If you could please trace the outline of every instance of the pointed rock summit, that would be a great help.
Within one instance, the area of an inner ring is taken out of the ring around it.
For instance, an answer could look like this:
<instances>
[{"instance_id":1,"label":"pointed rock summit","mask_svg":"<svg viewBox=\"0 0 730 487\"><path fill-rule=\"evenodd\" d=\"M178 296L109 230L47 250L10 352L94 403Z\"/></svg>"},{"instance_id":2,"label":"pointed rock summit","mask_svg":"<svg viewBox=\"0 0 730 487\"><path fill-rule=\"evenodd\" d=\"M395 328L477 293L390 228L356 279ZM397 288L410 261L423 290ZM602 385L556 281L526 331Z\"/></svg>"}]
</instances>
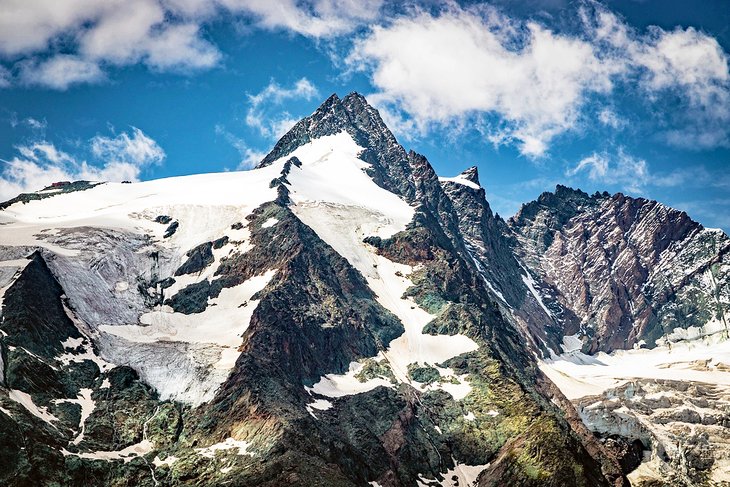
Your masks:
<instances>
[{"instance_id":1,"label":"pointed rock summit","mask_svg":"<svg viewBox=\"0 0 730 487\"><path fill-rule=\"evenodd\" d=\"M478 169L476 166L472 166L461 173L459 177L469 181L481 187L479 180Z\"/></svg>"},{"instance_id":2,"label":"pointed rock summit","mask_svg":"<svg viewBox=\"0 0 730 487\"><path fill-rule=\"evenodd\" d=\"M376 109L369 105L366 99L360 94L353 92L341 99L334 93L322 103L313 114L301 120L280 139L270 153L259 163L258 168L267 166L276 160L291 153L299 147L317 138L329 135L333 135L343 131L350 133L358 144L365 147L398 145L396 139L384 123Z\"/></svg>"}]
</instances>

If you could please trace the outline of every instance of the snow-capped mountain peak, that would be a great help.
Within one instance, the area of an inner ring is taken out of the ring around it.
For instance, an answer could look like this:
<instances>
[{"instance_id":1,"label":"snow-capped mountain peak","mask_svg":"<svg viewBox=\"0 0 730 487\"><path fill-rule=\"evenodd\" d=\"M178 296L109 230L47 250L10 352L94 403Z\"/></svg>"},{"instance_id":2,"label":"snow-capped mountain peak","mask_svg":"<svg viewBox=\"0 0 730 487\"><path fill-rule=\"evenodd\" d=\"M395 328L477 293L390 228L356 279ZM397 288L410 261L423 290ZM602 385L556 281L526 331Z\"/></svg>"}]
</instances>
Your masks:
<instances>
[{"instance_id":1,"label":"snow-capped mountain peak","mask_svg":"<svg viewBox=\"0 0 730 487\"><path fill-rule=\"evenodd\" d=\"M703 229L684 215L655 202L605 194L592 195L561 186L527 205L508 223L491 211L475 166L454 177L438 177L426 157L403 148L363 96L353 92L342 99L333 94L313 114L297 123L252 171L189 176L128 184L74 182L13 199L0 209L0 432L9 452L0 466L0 481L19 479L18 484L113 484L130 478L155 485L299 485L453 485L461 481L490 485L626 485L625 474L639 457L630 431L603 443L589 431L565 396L539 371L572 370L554 365L567 357L595 366L591 352L645 346L659 347L720 331L728 301L728 236ZM590 422L598 406L582 411L584 420L599 434L615 434ZM661 429L640 439L663 442ZM642 402L653 393L642 385Z\"/></svg>"}]
</instances>

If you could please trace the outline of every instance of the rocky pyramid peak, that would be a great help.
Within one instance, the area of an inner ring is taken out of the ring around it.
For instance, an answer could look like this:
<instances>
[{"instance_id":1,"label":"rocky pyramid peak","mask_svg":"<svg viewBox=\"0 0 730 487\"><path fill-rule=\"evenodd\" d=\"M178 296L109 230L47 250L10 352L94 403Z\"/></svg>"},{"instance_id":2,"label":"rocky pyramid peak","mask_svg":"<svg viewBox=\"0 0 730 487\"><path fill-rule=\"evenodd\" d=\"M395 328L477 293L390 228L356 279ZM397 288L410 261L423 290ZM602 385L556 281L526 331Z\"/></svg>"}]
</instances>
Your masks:
<instances>
[{"instance_id":1,"label":"rocky pyramid peak","mask_svg":"<svg viewBox=\"0 0 730 487\"><path fill-rule=\"evenodd\" d=\"M301 120L277 142L274 148L261 162L256 168L266 167L277 160L291 154L300 147L322 137L334 135L346 131L362 150L358 157L370 165L366 170L367 174L381 187L398 195L410 202L414 202L419 193L418 187L431 188L427 193L439 192L438 178L424 157L414 153L410 154L400 145L393 134L384 123L378 111L359 93L353 92L341 99L334 93L309 116ZM440 196L435 194L436 200Z\"/></svg>"},{"instance_id":2,"label":"rocky pyramid peak","mask_svg":"<svg viewBox=\"0 0 730 487\"><path fill-rule=\"evenodd\" d=\"M291 153L299 147L317 138L338 133L344 131L348 132L358 144L366 148L376 146L380 147L397 145L396 139L384 123L376 109L370 105L364 97L358 93L353 92L341 99L337 94L332 94L309 116L302 119L279 140L272 150L261 162L257 167L263 167L267 166L276 160Z\"/></svg>"},{"instance_id":3,"label":"rocky pyramid peak","mask_svg":"<svg viewBox=\"0 0 730 487\"><path fill-rule=\"evenodd\" d=\"M478 169L475 165L467 169L460 174L459 177L469 181L475 184L480 186L478 171Z\"/></svg>"}]
</instances>

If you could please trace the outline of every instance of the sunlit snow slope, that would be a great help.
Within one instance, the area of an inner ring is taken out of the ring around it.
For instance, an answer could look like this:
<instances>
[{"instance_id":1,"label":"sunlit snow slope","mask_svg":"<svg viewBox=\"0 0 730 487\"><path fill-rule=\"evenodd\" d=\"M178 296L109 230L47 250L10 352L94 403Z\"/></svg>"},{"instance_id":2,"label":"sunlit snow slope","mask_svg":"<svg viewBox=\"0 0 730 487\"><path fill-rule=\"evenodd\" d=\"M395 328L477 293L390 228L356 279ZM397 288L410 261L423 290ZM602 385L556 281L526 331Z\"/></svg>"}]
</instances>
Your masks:
<instances>
[{"instance_id":1,"label":"sunlit snow slope","mask_svg":"<svg viewBox=\"0 0 730 487\"><path fill-rule=\"evenodd\" d=\"M81 327L94 341L103 357L113 363L130 365L165 398L173 398L193 403L209 400L234 366L241 337L258 302L252 300L244 310L238 306L264 287L274 272L269 271L239 286L223 290L201 314L176 313L167 305L146 303L144 297L171 296L187 285L202 281L213 274L222 258L235 250L247 249L247 229L241 224L254 209L276 197L276 191L268 185L281 169L280 164L254 171L186 176L131 184L105 183L90 189L11 206L1 216L0 244L6 248L3 265L16 270L27 262L16 258L37 246L49 250L49 263L68 295L69 302ZM224 237L229 237L221 247L212 250L214 262L198 272L176 276L173 284L162 290L158 281L171 276L186 258L186 253L197 246ZM13 274L6 272L4 285L10 282ZM171 224L176 226L175 232L166 237Z\"/></svg>"}]
</instances>

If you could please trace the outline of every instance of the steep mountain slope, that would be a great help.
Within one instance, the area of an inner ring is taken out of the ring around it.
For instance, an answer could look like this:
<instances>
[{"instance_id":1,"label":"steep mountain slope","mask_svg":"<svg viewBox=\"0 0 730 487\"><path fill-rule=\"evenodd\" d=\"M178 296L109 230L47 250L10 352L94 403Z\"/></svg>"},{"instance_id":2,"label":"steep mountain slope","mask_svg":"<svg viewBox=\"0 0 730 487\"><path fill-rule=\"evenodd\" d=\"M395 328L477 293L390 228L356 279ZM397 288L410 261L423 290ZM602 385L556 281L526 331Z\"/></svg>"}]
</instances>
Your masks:
<instances>
[{"instance_id":1,"label":"steep mountain slope","mask_svg":"<svg viewBox=\"0 0 730 487\"><path fill-rule=\"evenodd\" d=\"M654 201L604 193L591 196L559 185L555 193L545 193L536 201L525 205L509 223L520 244L514 248L522 260L539 274L544 283L555 291L554 298L559 305L575 313L575 319L565 322L566 331L584 343L580 347L587 352L628 349L639 343L652 347L658 343L721 333L727 338L730 307L730 239L722 231L706 229L685 214Z\"/></svg>"},{"instance_id":2,"label":"steep mountain slope","mask_svg":"<svg viewBox=\"0 0 730 487\"><path fill-rule=\"evenodd\" d=\"M562 339L561 349L554 348L540 367L574 403L585 423L610 444L619 436L646 450L641 467L630 477L633 485L725 485L730 479L727 425L729 408L730 380L727 365L730 361L727 320L730 303L730 240L722 231L703 228L684 213L651 201L604 193L591 196L559 185L554 193L544 193L538 200L527 204L509 221L516 255L537 274L547 305L564 310L556 327L545 328L548 334L557 333L556 340Z\"/></svg>"},{"instance_id":3,"label":"steep mountain slope","mask_svg":"<svg viewBox=\"0 0 730 487\"><path fill-rule=\"evenodd\" d=\"M312 485L626 485L619 462L589 433L563 395L542 374L519 329L544 353L553 334L527 320L533 314L559 324L534 287L535 278L509 253L511 238L492 234L507 227L492 215L473 174L464 181L440 181L424 156L403 149L363 97L353 93L343 99L333 96L285 135L257 169L248 172L192 176L133 184L103 184L42 198L27 197L8 205L0 214L2 392L0 398L1 483L9 485ZM499 282L500 275L513 276L515 283ZM465 195L457 183L476 193Z\"/></svg>"},{"instance_id":4,"label":"steep mountain slope","mask_svg":"<svg viewBox=\"0 0 730 487\"><path fill-rule=\"evenodd\" d=\"M557 350L562 339L566 308L554 305L549 309L546 300L536 288L537 283L528 268L516 258L514 250L517 243L505 221L493 213L486 199L484 189L480 186L477 168L473 167L454 178L439 178L444 190L452 202L457 215L459 232L464 242L468 259L472 260L504 316L517 328L521 330L531 348L540 354L548 354L550 348Z\"/></svg>"}]
</instances>

